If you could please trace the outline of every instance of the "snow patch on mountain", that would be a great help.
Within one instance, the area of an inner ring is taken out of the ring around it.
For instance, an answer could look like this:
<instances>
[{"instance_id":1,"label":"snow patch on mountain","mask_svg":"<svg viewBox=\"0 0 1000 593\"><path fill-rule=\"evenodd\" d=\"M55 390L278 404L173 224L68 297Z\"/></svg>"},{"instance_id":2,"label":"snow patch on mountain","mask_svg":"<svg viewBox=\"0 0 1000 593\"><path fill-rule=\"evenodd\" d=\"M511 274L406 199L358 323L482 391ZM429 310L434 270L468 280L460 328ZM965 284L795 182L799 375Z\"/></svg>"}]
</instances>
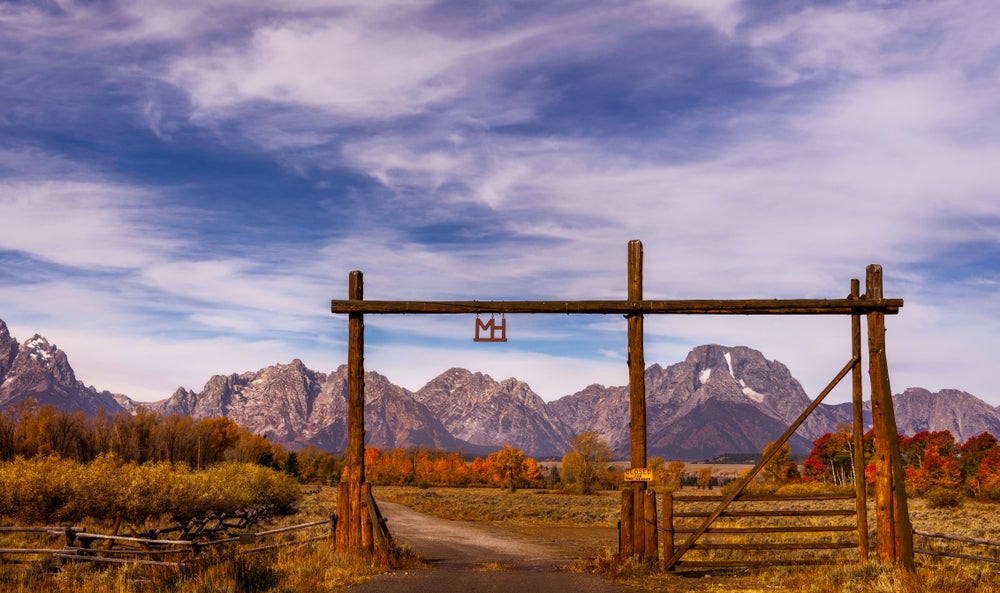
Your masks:
<instances>
[{"instance_id":1,"label":"snow patch on mountain","mask_svg":"<svg viewBox=\"0 0 1000 593\"><path fill-rule=\"evenodd\" d=\"M747 396L751 399L759 403L763 403L765 396L749 387L745 384L744 380L740 379L738 384L741 386L743 394Z\"/></svg>"},{"instance_id":2,"label":"snow patch on mountain","mask_svg":"<svg viewBox=\"0 0 1000 593\"><path fill-rule=\"evenodd\" d=\"M25 347L31 351L29 355L33 360L46 362L51 360L52 356L50 352L49 353L50 347L46 339L36 334L33 338L25 342Z\"/></svg>"}]
</instances>

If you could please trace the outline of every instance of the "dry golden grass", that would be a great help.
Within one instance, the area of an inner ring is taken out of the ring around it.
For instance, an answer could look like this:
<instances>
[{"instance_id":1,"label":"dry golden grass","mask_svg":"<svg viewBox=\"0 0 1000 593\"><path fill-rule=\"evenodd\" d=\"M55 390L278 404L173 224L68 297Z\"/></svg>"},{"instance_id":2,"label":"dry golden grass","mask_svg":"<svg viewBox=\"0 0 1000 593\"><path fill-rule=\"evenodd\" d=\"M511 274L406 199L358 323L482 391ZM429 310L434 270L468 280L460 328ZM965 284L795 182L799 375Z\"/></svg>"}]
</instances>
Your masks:
<instances>
[{"instance_id":1,"label":"dry golden grass","mask_svg":"<svg viewBox=\"0 0 1000 593\"><path fill-rule=\"evenodd\" d=\"M278 593L332 592L359 584L388 568L377 561L336 553L332 540L321 540L268 552L224 556L206 566L179 569L167 568L151 569L127 565L99 566L84 563L67 565L57 572L48 571L45 566L0 564L0 593L38 593L42 592L91 593L164 593L181 591L199 593L251 593L267 591ZM336 506L334 488L304 496L300 502L298 513L269 523L267 528L303 523L327 518ZM39 547L24 536L7 535L0 539L0 546L21 547ZM94 532L110 532L112 526L93 523L85 525Z\"/></svg>"},{"instance_id":2,"label":"dry golden grass","mask_svg":"<svg viewBox=\"0 0 1000 593\"><path fill-rule=\"evenodd\" d=\"M558 491L540 490L519 490L513 494L498 488L443 488L421 489L413 487L383 487L375 487L375 497L392 502L404 504L420 512L453 520L466 520L496 522L515 525L614 526L619 518L620 495L619 491L608 491L585 496L566 494Z\"/></svg>"}]
</instances>

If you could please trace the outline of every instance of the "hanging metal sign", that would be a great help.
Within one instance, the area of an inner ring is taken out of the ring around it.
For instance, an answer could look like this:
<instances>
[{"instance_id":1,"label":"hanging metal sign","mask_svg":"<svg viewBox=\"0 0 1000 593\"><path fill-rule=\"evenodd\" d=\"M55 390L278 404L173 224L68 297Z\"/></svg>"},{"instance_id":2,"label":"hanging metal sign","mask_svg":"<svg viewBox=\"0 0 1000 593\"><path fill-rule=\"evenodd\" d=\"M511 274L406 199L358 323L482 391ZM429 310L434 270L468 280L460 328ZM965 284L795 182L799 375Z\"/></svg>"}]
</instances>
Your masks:
<instances>
[{"instance_id":1,"label":"hanging metal sign","mask_svg":"<svg viewBox=\"0 0 1000 593\"><path fill-rule=\"evenodd\" d=\"M495 316L491 315L490 319L484 322L477 315L475 325L475 334L474 341L479 342L506 342L506 318L502 315L498 323Z\"/></svg>"}]
</instances>

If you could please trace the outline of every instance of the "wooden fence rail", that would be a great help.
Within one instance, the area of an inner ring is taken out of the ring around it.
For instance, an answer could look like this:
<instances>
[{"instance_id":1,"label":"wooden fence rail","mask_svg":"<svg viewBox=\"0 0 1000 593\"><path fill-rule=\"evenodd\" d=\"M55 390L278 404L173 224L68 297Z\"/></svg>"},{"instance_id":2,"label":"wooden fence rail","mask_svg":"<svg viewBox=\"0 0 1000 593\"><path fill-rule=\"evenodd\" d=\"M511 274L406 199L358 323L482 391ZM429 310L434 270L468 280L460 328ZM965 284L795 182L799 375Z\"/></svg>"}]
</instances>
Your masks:
<instances>
[{"instance_id":1,"label":"wooden fence rail","mask_svg":"<svg viewBox=\"0 0 1000 593\"><path fill-rule=\"evenodd\" d=\"M913 534L927 539L928 548L915 548L913 552L927 555L985 562L1000 564L1000 541L947 534L914 530ZM931 540L942 540L946 542L957 542L963 550L976 549L984 549L989 551L993 556L988 556L981 554L961 552L955 550L953 545L947 549L930 549Z\"/></svg>"},{"instance_id":2,"label":"wooden fence rail","mask_svg":"<svg viewBox=\"0 0 1000 593\"><path fill-rule=\"evenodd\" d=\"M798 564L825 564L856 559L858 544L854 494L829 496L741 496L736 498L729 509L721 513L715 522L701 533L695 543L671 564L670 560L676 554L675 537L679 534L688 535L702 531L701 520L714 514L713 507L726 498L722 496L679 496L664 494L662 524L666 569L743 567ZM845 549L852 551L850 556L844 554Z\"/></svg>"}]
</instances>

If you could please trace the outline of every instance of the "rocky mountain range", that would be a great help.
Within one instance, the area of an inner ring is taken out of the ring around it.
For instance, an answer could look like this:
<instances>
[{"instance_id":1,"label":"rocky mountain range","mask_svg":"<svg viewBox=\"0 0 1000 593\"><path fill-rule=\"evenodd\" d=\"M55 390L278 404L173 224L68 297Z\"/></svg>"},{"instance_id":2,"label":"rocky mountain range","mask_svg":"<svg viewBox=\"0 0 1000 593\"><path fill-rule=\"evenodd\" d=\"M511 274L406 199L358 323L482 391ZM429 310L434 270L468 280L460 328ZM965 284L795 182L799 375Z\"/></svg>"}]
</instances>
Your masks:
<instances>
[{"instance_id":1,"label":"rocky mountain range","mask_svg":"<svg viewBox=\"0 0 1000 593\"><path fill-rule=\"evenodd\" d=\"M14 407L30 399L41 405L52 405L60 409L81 410L88 414L95 414L102 408L112 413L121 411L125 409L115 396L107 391L99 391L78 381L65 353L38 334L20 344L11 336L5 323L0 319L0 409Z\"/></svg>"},{"instance_id":2,"label":"rocky mountain range","mask_svg":"<svg viewBox=\"0 0 1000 593\"><path fill-rule=\"evenodd\" d=\"M723 452L758 452L782 433L811 402L809 397L783 364L768 360L759 352L750 348L707 345L692 350L684 361L664 368L657 364L648 367L645 374L647 397L647 446L650 454L679 459L702 459ZM594 429L617 451L628 451L628 387L608 388L593 385L583 391L551 402L550 407L570 424L571 434ZM813 439L850 419L850 410L843 411L836 407L826 406L816 410L789 442L794 452L809 452Z\"/></svg>"},{"instance_id":3,"label":"rocky mountain range","mask_svg":"<svg viewBox=\"0 0 1000 593\"><path fill-rule=\"evenodd\" d=\"M446 371L415 392L399 387L377 372L365 372L366 442L381 448L420 446L482 455L507 443L537 457L561 457L575 434L594 429L623 458L628 456L628 386L592 386L548 403L542 400L527 384L512 377L499 382L484 374L456 368ZM65 353L38 334L19 344L0 319L0 410L30 400L68 410L133 412L140 406L162 413L201 417L226 416L256 433L291 447L314 446L336 452L346 447L346 365L328 374L309 369L299 360L240 374L212 376L198 393L182 387L167 399L151 403L136 402L124 395L100 391L77 380ZM648 453L670 459L699 460L727 453L759 453L766 444L776 439L811 401L783 363L766 359L761 352L742 346L703 345L692 350L684 361L663 367L656 363L646 369L648 436ZM922 430L950 430L958 442L985 431L1000 435L1000 410L968 393L948 389L935 393L912 387L894 397L897 421L901 433L913 434ZM812 440L851 419L850 405L821 405L791 440L793 452L808 453Z\"/></svg>"}]
</instances>

